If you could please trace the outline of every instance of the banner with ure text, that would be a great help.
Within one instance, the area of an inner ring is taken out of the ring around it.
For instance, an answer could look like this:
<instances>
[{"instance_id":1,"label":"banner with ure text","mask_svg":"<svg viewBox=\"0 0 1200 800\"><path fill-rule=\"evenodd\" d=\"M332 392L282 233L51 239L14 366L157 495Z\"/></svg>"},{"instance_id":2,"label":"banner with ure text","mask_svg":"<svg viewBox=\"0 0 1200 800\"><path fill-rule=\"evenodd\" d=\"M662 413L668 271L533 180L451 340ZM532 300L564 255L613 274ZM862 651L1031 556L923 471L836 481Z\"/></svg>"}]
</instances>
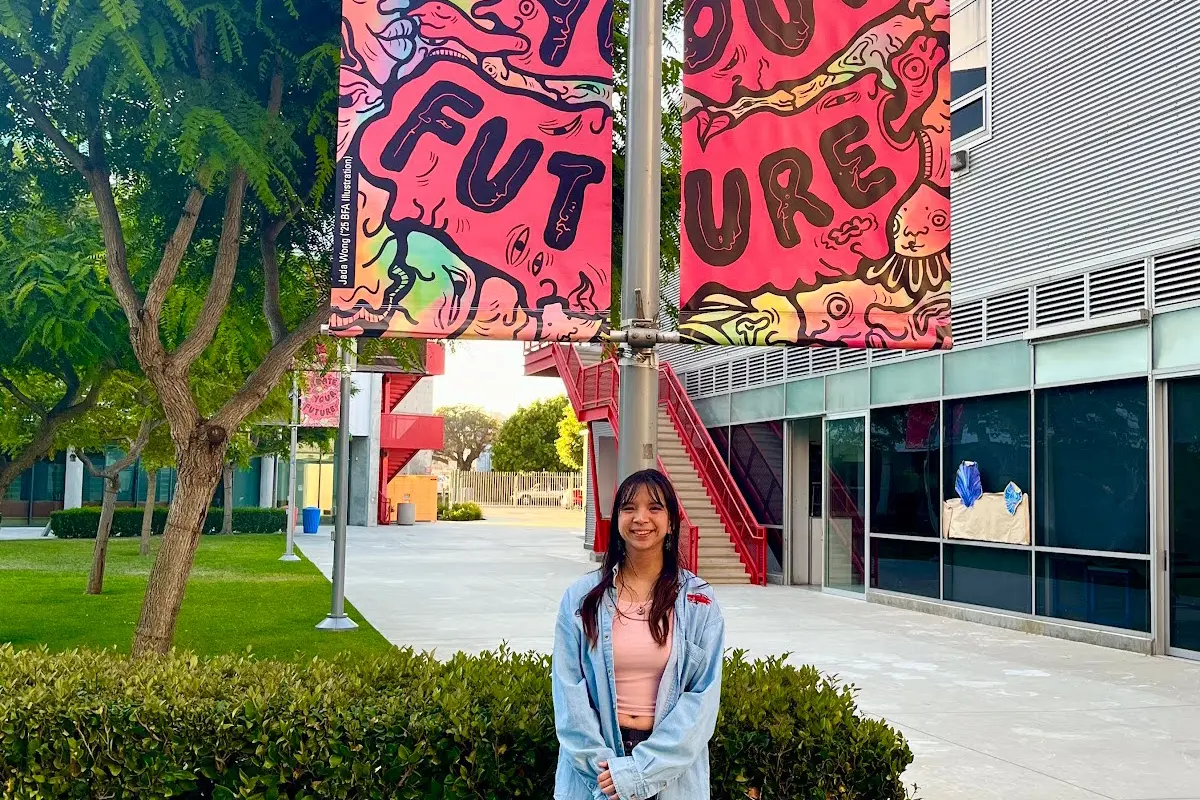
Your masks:
<instances>
[{"instance_id":1,"label":"banner with ure text","mask_svg":"<svg viewBox=\"0 0 1200 800\"><path fill-rule=\"evenodd\" d=\"M612 5L602 0L417 0L343 0L343 39L330 332L343 335L582 341L598 339L606 327L610 302L612 197Z\"/></svg>"},{"instance_id":2,"label":"banner with ure text","mask_svg":"<svg viewBox=\"0 0 1200 800\"><path fill-rule=\"evenodd\" d=\"M949 0L687 0L685 23L680 331L687 341L726 345L822 344L860 348L929 349L950 347L950 95Z\"/></svg>"}]
</instances>

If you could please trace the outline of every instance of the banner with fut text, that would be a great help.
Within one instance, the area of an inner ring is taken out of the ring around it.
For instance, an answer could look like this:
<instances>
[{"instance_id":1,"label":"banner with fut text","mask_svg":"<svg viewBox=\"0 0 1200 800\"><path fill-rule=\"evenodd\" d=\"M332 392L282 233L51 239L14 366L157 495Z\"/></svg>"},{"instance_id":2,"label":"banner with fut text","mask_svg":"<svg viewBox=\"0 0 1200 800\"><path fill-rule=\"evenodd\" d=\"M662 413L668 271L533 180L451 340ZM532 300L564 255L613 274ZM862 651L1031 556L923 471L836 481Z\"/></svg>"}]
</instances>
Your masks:
<instances>
[{"instance_id":1,"label":"banner with fut text","mask_svg":"<svg viewBox=\"0 0 1200 800\"><path fill-rule=\"evenodd\" d=\"M599 339L607 324L610 296L612 232L612 8L610 0L419 0L343 0L343 7L331 331L341 335L580 341Z\"/></svg>"},{"instance_id":2,"label":"banner with fut text","mask_svg":"<svg viewBox=\"0 0 1200 800\"><path fill-rule=\"evenodd\" d=\"M950 347L950 129L949 0L687 0L685 26L680 332L696 343L750 345L823 344L858 348L927 349Z\"/></svg>"}]
</instances>

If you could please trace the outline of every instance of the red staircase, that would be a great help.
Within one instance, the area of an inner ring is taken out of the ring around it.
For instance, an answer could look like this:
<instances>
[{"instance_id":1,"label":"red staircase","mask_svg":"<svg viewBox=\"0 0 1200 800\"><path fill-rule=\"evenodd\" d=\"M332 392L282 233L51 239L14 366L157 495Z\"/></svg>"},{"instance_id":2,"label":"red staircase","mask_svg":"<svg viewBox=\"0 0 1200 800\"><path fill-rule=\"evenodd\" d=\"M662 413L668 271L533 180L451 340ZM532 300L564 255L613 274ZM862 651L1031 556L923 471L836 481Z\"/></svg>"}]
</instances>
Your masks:
<instances>
[{"instance_id":1,"label":"red staircase","mask_svg":"<svg viewBox=\"0 0 1200 800\"><path fill-rule=\"evenodd\" d=\"M387 492L388 485L421 450L441 450L444 445L444 421L441 417L432 415L397 413L396 409L413 388L425 377L444 374L444 352L440 344L427 341L424 363L418 370L385 372L383 376L383 392L380 425L380 463L378 497L378 518L381 525L391 522L392 508Z\"/></svg>"},{"instance_id":2,"label":"red staircase","mask_svg":"<svg viewBox=\"0 0 1200 800\"><path fill-rule=\"evenodd\" d=\"M681 500L697 514L715 516L729 538L751 583L765 585L767 569L767 542L765 529L758 524L678 378L668 363L660 366L660 421L664 413L701 483L704 495L681 493ZM606 421L618 432L619 374L615 360L611 358L587 366L571 345L555 343L528 346L526 361L544 375L549 373L546 356L552 357L556 373L562 378L577 418L585 422ZM687 563L700 574L705 576L705 562L700 560L701 539L698 527L689 520L684 508ZM611 522L598 513L594 549L598 552L606 551ZM719 543L707 535L704 541L706 558L720 558ZM733 578L722 564L717 570L720 578ZM591 489L596 497L596 472L593 468ZM678 486L684 476L671 476ZM666 424L660 423L660 438Z\"/></svg>"}]
</instances>

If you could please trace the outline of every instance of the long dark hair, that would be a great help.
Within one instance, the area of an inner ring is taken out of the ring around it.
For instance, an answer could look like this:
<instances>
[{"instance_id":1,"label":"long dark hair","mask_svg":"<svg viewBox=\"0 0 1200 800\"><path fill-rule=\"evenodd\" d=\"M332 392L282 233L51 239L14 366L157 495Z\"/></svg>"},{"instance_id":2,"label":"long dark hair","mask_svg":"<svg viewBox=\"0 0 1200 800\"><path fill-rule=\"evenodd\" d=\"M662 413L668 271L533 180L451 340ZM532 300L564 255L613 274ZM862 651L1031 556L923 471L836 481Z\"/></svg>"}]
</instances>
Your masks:
<instances>
[{"instance_id":1,"label":"long dark hair","mask_svg":"<svg viewBox=\"0 0 1200 800\"><path fill-rule=\"evenodd\" d=\"M611 519L612 523L607 552L601 567L601 579L598 585L585 596L580 610L585 635L592 647L598 641L598 609L602 598L614 585L614 569L623 568L626 554L625 544L618 527L621 508L628 503L644 488L654 500L662 504L667 511L670 528L664 542L664 561L662 571L653 589L650 616L650 630L656 643L662 647L667 641L670 613L675 603L679 587L681 514L679 500L674 488L667 477L655 468L632 474L622 482L616 492Z\"/></svg>"}]
</instances>

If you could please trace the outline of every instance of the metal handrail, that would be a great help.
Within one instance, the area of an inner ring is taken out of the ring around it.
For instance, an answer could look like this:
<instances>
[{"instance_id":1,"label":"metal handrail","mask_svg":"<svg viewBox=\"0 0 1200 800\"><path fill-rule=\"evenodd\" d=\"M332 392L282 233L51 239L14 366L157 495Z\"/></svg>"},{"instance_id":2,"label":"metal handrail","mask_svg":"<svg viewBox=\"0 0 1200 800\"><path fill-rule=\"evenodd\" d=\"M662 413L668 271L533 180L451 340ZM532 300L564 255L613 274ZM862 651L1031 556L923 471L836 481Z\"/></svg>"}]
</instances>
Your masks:
<instances>
[{"instance_id":1,"label":"metal handrail","mask_svg":"<svg viewBox=\"0 0 1200 800\"><path fill-rule=\"evenodd\" d=\"M665 399L668 412L692 461L709 491L719 516L726 527L733 535L733 540L751 574L753 582L761 585L766 583L767 541L765 528L757 522L731 474L670 364L662 364L660 368L660 402Z\"/></svg>"},{"instance_id":2,"label":"metal handrail","mask_svg":"<svg viewBox=\"0 0 1200 800\"><path fill-rule=\"evenodd\" d=\"M603 409L616 438L619 431L618 417L619 375L615 360L606 360L589 367L583 367L582 361L571 346L559 343L551 345L556 366L568 389L568 395L574 407L580 411ZM685 566L695 572L698 567L699 527L691 523L685 509L681 508L681 530L687 531L686 540ZM602 552L601 535L603 517L597 499L597 535L594 551ZM603 548L607 549L607 539L611 532L611 519L603 543ZM667 472L660 457L657 465L662 472ZM589 393L589 386L594 390Z\"/></svg>"}]
</instances>

